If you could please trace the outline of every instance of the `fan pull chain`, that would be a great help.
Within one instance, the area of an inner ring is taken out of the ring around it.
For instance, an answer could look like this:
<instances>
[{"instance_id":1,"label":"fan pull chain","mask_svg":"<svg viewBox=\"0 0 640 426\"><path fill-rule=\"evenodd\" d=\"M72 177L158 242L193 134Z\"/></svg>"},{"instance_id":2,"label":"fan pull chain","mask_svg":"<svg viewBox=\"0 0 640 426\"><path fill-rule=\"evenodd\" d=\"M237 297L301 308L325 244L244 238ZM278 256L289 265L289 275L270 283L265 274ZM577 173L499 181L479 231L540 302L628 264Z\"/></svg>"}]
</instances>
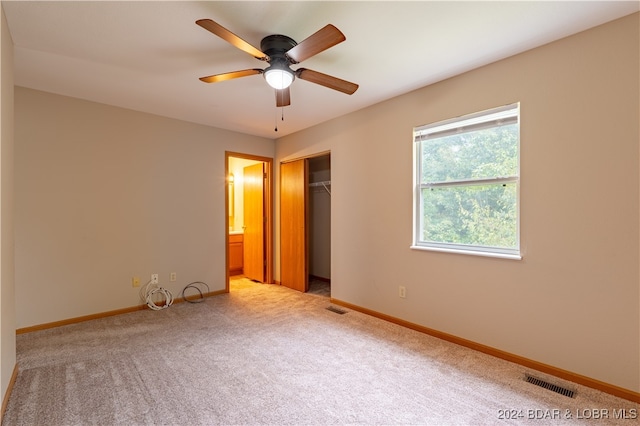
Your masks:
<instances>
[{"instance_id":1,"label":"fan pull chain","mask_svg":"<svg viewBox=\"0 0 640 426\"><path fill-rule=\"evenodd\" d=\"M275 121L275 126L274 131L276 132L278 131L277 122L277 109L276 111L276 117L274 121ZM284 121L284 107L281 107L281 121Z\"/></svg>"},{"instance_id":2,"label":"fan pull chain","mask_svg":"<svg viewBox=\"0 0 640 426\"><path fill-rule=\"evenodd\" d=\"M273 130L276 132L278 131L277 124L277 108L276 110L276 114L274 116L275 129Z\"/></svg>"}]
</instances>

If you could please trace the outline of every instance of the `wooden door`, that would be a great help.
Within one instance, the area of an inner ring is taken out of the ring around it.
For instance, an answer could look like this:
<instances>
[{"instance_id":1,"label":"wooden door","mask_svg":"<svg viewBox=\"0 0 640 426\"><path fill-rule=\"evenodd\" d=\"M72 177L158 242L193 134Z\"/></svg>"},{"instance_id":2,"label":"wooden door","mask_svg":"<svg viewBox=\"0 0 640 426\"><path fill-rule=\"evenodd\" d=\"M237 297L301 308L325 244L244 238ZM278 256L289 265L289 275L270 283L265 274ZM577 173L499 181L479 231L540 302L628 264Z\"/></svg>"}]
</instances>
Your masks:
<instances>
[{"instance_id":1,"label":"wooden door","mask_svg":"<svg viewBox=\"0 0 640 426\"><path fill-rule=\"evenodd\" d=\"M264 283L265 273L264 242L264 163L258 163L254 165L245 167L243 175L244 188L243 192L244 210L244 263L243 268L245 277Z\"/></svg>"},{"instance_id":2,"label":"wooden door","mask_svg":"<svg viewBox=\"0 0 640 426\"><path fill-rule=\"evenodd\" d=\"M280 177L280 198L281 202L280 213L281 268L280 272L282 285L303 292L308 291L307 252L307 184L308 180L307 161L305 159L281 164Z\"/></svg>"}]
</instances>

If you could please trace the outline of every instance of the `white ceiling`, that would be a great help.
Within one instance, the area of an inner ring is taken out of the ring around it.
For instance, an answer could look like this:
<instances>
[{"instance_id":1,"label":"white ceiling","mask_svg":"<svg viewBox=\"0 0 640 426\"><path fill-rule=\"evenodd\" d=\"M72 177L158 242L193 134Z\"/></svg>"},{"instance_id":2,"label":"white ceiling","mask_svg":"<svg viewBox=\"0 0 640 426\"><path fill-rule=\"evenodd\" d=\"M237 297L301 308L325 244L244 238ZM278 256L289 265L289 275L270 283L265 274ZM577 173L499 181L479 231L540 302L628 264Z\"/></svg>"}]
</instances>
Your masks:
<instances>
[{"instance_id":1,"label":"white ceiling","mask_svg":"<svg viewBox=\"0 0 640 426\"><path fill-rule=\"evenodd\" d=\"M15 48L15 84L26 87L270 138L280 137L438 81L632 13L639 10L639 2L588 1L584 2L533 1L459 2L414 1L296 2L269 1L247 2L130 1L126 2L98 1L2 1ZM297 79L291 88L291 106L284 108L284 121L281 121L282 110L275 107L275 95L260 75L211 84L200 82L198 77L249 68L265 68L266 64L241 51L195 24L200 18L210 18L258 48L264 35L285 34L299 42L330 22L345 34L347 40L294 67L304 67L357 83L361 87L351 96ZM279 132L273 132L277 120Z\"/></svg>"}]
</instances>

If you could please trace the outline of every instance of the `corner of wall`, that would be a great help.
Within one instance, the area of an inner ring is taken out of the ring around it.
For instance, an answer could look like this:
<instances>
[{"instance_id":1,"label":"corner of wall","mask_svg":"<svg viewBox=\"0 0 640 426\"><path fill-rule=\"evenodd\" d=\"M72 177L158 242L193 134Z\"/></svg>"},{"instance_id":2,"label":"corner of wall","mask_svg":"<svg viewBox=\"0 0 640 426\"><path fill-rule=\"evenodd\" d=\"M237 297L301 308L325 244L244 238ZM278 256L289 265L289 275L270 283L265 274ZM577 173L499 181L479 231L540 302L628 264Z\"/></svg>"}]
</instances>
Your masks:
<instances>
[{"instance_id":1,"label":"corner of wall","mask_svg":"<svg viewBox=\"0 0 640 426\"><path fill-rule=\"evenodd\" d=\"M14 109L13 45L3 8L1 8L0 31L1 52L0 59L0 91L1 95L0 104L0 328L1 332L0 345L0 384L1 396L3 401L8 398L8 390L17 373L16 362L14 266L13 215L13 156L14 134Z\"/></svg>"}]
</instances>

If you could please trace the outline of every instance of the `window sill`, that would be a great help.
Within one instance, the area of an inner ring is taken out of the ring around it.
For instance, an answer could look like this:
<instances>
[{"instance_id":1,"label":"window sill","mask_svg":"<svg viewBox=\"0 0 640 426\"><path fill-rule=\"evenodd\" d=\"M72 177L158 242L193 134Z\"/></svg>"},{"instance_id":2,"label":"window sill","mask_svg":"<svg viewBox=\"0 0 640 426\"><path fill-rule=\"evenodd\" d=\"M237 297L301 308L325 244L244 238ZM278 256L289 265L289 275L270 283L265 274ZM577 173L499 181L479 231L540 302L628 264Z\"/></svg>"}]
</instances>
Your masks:
<instances>
[{"instance_id":1,"label":"window sill","mask_svg":"<svg viewBox=\"0 0 640 426\"><path fill-rule=\"evenodd\" d=\"M507 259L514 260L522 260L522 256L513 254L497 253L478 251L467 250L451 249L430 247L418 246L412 245L410 248L414 250L429 251L458 254L470 255L487 257Z\"/></svg>"}]
</instances>

